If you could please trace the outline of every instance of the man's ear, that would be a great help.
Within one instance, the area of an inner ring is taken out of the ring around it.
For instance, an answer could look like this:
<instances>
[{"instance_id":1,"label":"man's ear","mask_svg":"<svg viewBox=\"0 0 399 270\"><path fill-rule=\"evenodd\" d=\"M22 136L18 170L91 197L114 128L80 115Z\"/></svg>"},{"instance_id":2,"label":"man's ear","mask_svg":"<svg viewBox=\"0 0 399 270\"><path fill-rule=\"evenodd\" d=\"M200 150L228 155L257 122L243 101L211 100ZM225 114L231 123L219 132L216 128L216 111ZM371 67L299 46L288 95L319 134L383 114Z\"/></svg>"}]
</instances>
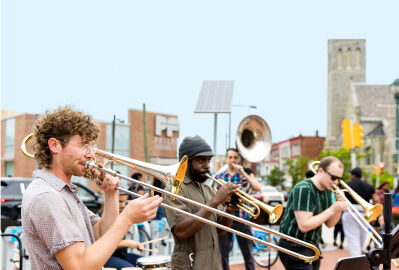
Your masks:
<instances>
[{"instance_id":1,"label":"man's ear","mask_svg":"<svg viewBox=\"0 0 399 270\"><path fill-rule=\"evenodd\" d=\"M52 137L48 141L49 148L50 150L53 154L57 154L60 150L61 146L60 142L56 139Z\"/></svg>"}]
</instances>

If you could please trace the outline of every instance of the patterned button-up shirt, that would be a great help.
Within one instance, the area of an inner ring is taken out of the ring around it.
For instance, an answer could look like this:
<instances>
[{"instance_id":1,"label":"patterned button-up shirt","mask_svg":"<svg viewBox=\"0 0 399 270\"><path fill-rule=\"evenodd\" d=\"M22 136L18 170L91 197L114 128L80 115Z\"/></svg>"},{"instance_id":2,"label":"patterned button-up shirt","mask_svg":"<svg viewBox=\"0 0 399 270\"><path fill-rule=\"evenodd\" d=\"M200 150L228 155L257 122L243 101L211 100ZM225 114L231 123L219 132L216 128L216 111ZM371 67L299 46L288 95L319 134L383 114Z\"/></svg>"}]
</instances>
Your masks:
<instances>
[{"instance_id":1,"label":"patterned button-up shirt","mask_svg":"<svg viewBox=\"0 0 399 270\"><path fill-rule=\"evenodd\" d=\"M226 170L222 172L215 176L216 179L221 179L227 182L230 182L237 185L240 184L242 189L246 188L248 184L249 184L247 180L241 178L243 177L237 172L233 175L231 175L229 174L227 168ZM245 219L249 218L249 215L244 211L240 209L237 209L234 213L235 216Z\"/></svg>"},{"instance_id":2,"label":"patterned button-up shirt","mask_svg":"<svg viewBox=\"0 0 399 270\"><path fill-rule=\"evenodd\" d=\"M76 242L83 242L86 248L95 242L95 240L92 226L101 218L87 209L77 194L77 187L72 184L70 186L52 174L44 170L38 170L33 173L34 179L25 191L22 202L22 224L28 247L32 269L63 269L53 254Z\"/></svg>"}]
</instances>

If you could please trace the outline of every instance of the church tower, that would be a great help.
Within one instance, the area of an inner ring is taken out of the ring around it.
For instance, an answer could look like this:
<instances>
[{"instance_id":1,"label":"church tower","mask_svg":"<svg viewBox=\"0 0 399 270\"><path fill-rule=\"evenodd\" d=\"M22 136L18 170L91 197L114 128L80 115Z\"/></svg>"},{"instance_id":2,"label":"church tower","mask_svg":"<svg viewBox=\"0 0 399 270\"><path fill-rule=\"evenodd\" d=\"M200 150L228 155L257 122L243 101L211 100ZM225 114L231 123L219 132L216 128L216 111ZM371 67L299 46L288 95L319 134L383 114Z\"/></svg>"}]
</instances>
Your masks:
<instances>
[{"instance_id":1,"label":"church tower","mask_svg":"<svg viewBox=\"0 0 399 270\"><path fill-rule=\"evenodd\" d=\"M327 137L325 142L325 146L334 149L340 148L342 145L342 138L340 137L342 133L341 123L346 115L346 106L350 97L350 85L352 82L365 83L365 40L328 40L328 78L327 115Z\"/></svg>"}]
</instances>

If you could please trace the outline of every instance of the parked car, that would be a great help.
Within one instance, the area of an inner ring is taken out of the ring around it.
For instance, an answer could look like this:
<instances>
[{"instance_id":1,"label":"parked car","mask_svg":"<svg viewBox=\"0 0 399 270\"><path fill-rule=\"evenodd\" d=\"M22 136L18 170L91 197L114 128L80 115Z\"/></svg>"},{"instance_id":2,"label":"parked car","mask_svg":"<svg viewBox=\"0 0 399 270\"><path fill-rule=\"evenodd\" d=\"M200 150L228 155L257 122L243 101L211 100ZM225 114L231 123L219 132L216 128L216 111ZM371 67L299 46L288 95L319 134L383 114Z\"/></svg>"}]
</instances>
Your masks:
<instances>
[{"instance_id":1,"label":"parked car","mask_svg":"<svg viewBox=\"0 0 399 270\"><path fill-rule=\"evenodd\" d=\"M284 194L277 190L275 187L271 186L262 186L261 189L261 199L264 203L272 205L281 204L285 201Z\"/></svg>"},{"instance_id":2,"label":"parked car","mask_svg":"<svg viewBox=\"0 0 399 270\"><path fill-rule=\"evenodd\" d=\"M21 210L22 198L23 194L28 186L31 182L32 178L6 177L1 178L1 229L4 233L5 228L9 226L21 226ZM92 212L97 213L101 208L104 198L89 188L77 182L71 182L78 187L78 194L84 203Z\"/></svg>"}]
</instances>

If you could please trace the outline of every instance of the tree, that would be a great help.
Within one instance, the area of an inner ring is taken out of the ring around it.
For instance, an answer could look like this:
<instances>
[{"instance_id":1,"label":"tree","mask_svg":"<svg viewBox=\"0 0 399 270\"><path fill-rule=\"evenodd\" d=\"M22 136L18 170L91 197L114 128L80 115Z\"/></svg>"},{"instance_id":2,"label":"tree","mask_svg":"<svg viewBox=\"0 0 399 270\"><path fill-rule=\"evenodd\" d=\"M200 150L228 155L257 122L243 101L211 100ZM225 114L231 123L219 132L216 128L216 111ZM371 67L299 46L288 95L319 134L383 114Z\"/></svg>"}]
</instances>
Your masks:
<instances>
[{"instance_id":1,"label":"tree","mask_svg":"<svg viewBox=\"0 0 399 270\"><path fill-rule=\"evenodd\" d=\"M350 180L351 159L351 150L349 149L345 149L341 148L338 150L334 152L328 148L326 148L320 153L319 158L320 160L325 157L330 156L334 156L338 158L341 161L345 168L343 176L344 180L346 181ZM371 153L360 153L360 152L359 148L358 150L357 148L356 159L359 159L365 157Z\"/></svg>"},{"instance_id":2,"label":"tree","mask_svg":"<svg viewBox=\"0 0 399 270\"><path fill-rule=\"evenodd\" d=\"M276 186L281 185L281 183L284 178L284 171L280 170L279 167L274 167L270 172L270 173L267 177L270 182L270 183L272 186Z\"/></svg>"},{"instance_id":3,"label":"tree","mask_svg":"<svg viewBox=\"0 0 399 270\"><path fill-rule=\"evenodd\" d=\"M300 156L296 159L285 159L285 161L288 166L288 173L292 178L292 186L293 186L301 180L305 178L305 174L308 169L307 166L309 161L309 157Z\"/></svg>"}]
</instances>

